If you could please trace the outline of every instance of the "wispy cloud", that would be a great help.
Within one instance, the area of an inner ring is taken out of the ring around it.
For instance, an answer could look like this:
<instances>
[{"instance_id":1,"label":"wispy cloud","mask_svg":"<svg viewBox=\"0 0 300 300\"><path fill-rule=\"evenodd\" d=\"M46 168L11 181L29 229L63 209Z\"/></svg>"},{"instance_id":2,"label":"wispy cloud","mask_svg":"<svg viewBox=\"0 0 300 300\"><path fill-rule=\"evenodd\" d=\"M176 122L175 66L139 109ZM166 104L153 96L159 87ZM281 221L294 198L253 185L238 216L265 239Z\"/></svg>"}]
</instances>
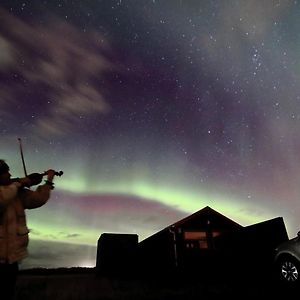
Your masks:
<instances>
[{"instance_id":1,"label":"wispy cloud","mask_svg":"<svg viewBox=\"0 0 300 300\"><path fill-rule=\"evenodd\" d=\"M13 46L9 43L9 41L4 38L0 36L0 70L4 70L8 67L14 63L14 50Z\"/></svg>"},{"instance_id":2,"label":"wispy cloud","mask_svg":"<svg viewBox=\"0 0 300 300\"><path fill-rule=\"evenodd\" d=\"M59 235L61 238L68 238L66 239L71 238L78 238L82 236L81 234L75 233L60 232Z\"/></svg>"},{"instance_id":3,"label":"wispy cloud","mask_svg":"<svg viewBox=\"0 0 300 300\"><path fill-rule=\"evenodd\" d=\"M57 18L49 19L45 25L36 24L29 24L11 15L4 10L0 10L0 14L2 22L0 33L0 71L8 80L0 80L0 96L1 116L7 118L15 113L14 99L21 95L25 97L29 93L30 97L34 97L34 105L28 109L24 108L24 115L28 111L27 121L31 123L30 131L40 136L62 136L70 132L74 127L78 127L80 120L109 112L110 106L104 96L100 84L103 74L114 70L114 66L107 57L109 46L102 36L94 32L82 32L74 26ZM38 118L30 118L35 114ZM26 106L23 102L21 109Z\"/></svg>"}]
</instances>

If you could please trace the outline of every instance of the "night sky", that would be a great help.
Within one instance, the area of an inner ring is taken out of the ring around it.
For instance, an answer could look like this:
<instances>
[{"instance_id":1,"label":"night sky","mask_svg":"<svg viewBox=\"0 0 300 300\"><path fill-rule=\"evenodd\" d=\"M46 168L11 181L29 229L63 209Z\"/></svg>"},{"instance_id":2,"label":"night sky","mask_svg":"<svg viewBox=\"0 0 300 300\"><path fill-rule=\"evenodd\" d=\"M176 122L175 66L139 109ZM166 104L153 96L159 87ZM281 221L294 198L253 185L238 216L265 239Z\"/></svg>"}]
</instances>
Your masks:
<instances>
[{"instance_id":1,"label":"night sky","mask_svg":"<svg viewBox=\"0 0 300 300\"><path fill-rule=\"evenodd\" d=\"M96 243L100 235L105 232L138 234L140 240L204 207L209 206L244 226L279 216L283 217L290 237L294 237L300 228L300 2L285 0L214 0L153 0L17 1L7 0L0 3L0 156L9 163L13 177L24 176L18 141L21 137L27 173L42 172L50 168L64 171L63 176L55 178L56 186L48 203L41 208L28 212L28 222L31 230L30 257L25 260L23 267L91 266L95 264Z\"/></svg>"}]
</instances>

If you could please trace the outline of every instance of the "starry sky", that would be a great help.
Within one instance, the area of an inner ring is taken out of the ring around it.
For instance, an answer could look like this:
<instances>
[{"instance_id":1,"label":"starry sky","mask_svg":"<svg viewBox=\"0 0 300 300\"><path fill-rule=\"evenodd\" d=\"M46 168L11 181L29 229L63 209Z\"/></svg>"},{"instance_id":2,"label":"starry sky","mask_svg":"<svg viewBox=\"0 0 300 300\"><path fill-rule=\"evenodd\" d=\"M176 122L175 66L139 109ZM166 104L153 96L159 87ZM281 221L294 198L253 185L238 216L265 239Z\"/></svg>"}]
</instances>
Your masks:
<instances>
[{"instance_id":1,"label":"starry sky","mask_svg":"<svg viewBox=\"0 0 300 300\"><path fill-rule=\"evenodd\" d=\"M50 168L64 171L63 176L55 178L56 187L48 203L39 209L28 211L28 224L31 230L30 255L23 263L23 267L94 266L97 240L102 233L137 233L141 240L204 207L209 206L244 226L280 216L284 218L289 236L294 237L300 228L300 142L298 138L300 127L300 2L288 0L121 0L93 0L80 1L54 0L6 1L0 3L0 156L9 163L13 177L24 176L18 141L21 137L27 173L44 171Z\"/></svg>"}]
</instances>

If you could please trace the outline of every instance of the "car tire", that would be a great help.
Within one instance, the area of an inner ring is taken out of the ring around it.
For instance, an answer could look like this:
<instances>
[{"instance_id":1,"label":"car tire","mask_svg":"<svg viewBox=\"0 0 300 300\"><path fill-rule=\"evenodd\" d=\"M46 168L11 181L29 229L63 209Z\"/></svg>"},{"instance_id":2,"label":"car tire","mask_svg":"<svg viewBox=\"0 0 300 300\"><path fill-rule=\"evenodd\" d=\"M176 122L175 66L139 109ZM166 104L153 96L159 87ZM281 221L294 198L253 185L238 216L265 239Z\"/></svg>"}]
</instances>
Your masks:
<instances>
[{"instance_id":1,"label":"car tire","mask_svg":"<svg viewBox=\"0 0 300 300\"><path fill-rule=\"evenodd\" d=\"M277 270L278 270L280 280L285 283L290 284L299 284L300 280L300 264L295 258L287 256L281 258L278 262Z\"/></svg>"}]
</instances>

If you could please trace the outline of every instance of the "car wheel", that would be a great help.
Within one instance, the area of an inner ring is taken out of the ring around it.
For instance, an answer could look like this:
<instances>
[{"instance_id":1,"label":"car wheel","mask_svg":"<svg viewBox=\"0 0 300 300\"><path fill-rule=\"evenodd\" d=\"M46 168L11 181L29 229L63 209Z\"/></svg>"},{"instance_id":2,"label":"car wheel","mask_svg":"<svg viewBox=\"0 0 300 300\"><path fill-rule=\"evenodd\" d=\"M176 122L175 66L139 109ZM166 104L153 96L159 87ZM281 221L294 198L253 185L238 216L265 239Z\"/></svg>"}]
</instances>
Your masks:
<instances>
[{"instance_id":1,"label":"car wheel","mask_svg":"<svg viewBox=\"0 0 300 300\"><path fill-rule=\"evenodd\" d=\"M280 278L285 282L290 283L298 283L300 280L300 266L298 261L291 257L285 257L280 260L279 263L278 269Z\"/></svg>"}]
</instances>

